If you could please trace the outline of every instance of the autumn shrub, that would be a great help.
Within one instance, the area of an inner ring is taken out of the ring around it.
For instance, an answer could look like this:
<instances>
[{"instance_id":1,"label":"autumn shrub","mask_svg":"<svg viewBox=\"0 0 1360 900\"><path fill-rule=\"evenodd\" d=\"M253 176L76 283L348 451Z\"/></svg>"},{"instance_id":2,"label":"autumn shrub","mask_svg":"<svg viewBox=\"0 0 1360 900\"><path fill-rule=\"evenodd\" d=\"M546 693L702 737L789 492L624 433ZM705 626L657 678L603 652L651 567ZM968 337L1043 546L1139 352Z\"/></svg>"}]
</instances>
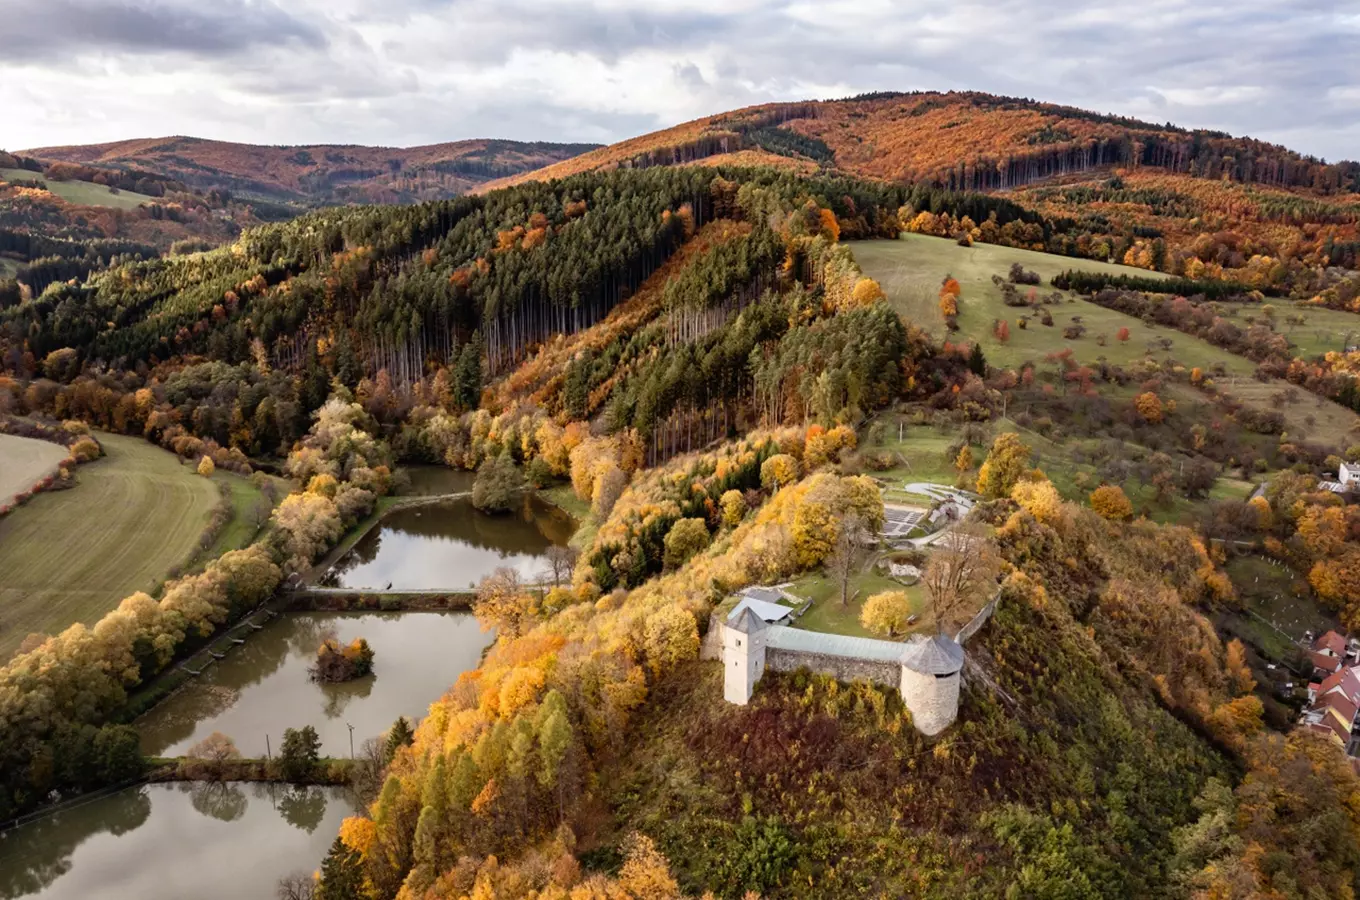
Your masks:
<instances>
[{"instance_id":1,"label":"autumn shrub","mask_svg":"<svg viewBox=\"0 0 1360 900\"><path fill-rule=\"evenodd\" d=\"M102 455L102 451L97 441L90 437L83 437L71 444L70 451L71 457L78 463L85 463L98 458Z\"/></svg>"},{"instance_id":2,"label":"autumn shrub","mask_svg":"<svg viewBox=\"0 0 1360 900\"><path fill-rule=\"evenodd\" d=\"M1108 520L1121 521L1131 518L1133 513L1132 505L1122 489L1116 485L1102 485L1092 492L1089 499L1092 509L1103 518Z\"/></svg>"}]
</instances>

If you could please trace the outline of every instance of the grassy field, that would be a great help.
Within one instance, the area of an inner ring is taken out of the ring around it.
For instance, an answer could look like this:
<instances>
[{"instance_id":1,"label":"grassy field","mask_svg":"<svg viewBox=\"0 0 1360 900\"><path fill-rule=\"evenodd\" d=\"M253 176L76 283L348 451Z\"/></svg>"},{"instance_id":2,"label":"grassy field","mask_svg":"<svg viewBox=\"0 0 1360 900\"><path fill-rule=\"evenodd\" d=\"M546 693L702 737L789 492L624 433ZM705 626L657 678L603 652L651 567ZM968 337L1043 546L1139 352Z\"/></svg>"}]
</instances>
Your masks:
<instances>
[{"instance_id":1,"label":"grassy field","mask_svg":"<svg viewBox=\"0 0 1360 900\"><path fill-rule=\"evenodd\" d=\"M67 448L48 441L5 434L0 434L0 488L0 505L5 505L14 496L29 489L43 477L53 471L57 464L68 456Z\"/></svg>"},{"instance_id":2,"label":"grassy field","mask_svg":"<svg viewBox=\"0 0 1360 900\"><path fill-rule=\"evenodd\" d=\"M871 595L884 591L905 591L913 603L913 612L921 618L912 630L919 631L929 626L928 606L924 588L919 585L905 587L898 582L875 572L866 572L855 577L851 587L852 597L849 603L842 607L839 597L839 585L830 577L822 573L807 575L797 581L788 589L791 594L814 601L811 608L795 622L796 627L808 630L853 636L880 638L884 636L864 629L859 620L864 601Z\"/></svg>"},{"instance_id":3,"label":"grassy field","mask_svg":"<svg viewBox=\"0 0 1360 900\"><path fill-rule=\"evenodd\" d=\"M123 209L134 209L143 203L156 202L154 197L126 191L115 192L107 186L78 181L56 181L44 178L41 174L22 169L0 169L0 180L8 181L21 180L38 180L46 184L48 191L70 203L89 206L102 206Z\"/></svg>"},{"instance_id":4,"label":"grassy field","mask_svg":"<svg viewBox=\"0 0 1360 900\"><path fill-rule=\"evenodd\" d=\"M1300 390L1300 402L1280 406L1272 397L1289 386L1279 381L1264 383L1253 380L1254 362L1172 329L1158 327L1066 294L1064 303L1046 307L1055 319L1052 327L1043 326L1033 317L1026 329L1017 328L1016 321L1027 310L1004 305L1000 289L990 281L993 274L1004 276L1014 261L1045 279L1038 289L1041 297L1054 292L1047 279L1069 268L1160 277L1156 272L980 243L968 249L943 238L906 234L896 241L862 241L849 244L865 273L878 280L894 306L906 318L939 337L947 335L938 308L938 287L946 275L953 275L961 285L958 341L979 341L991 365L1017 367L1029 360L1045 371L1044 356L1070 347L1081 362L1127 365L1138 359L1174 360L1186 366L1226 372L1217 382L1241 401L1260 408L1281 408L1292 435L1302 434L1343 447L1354 441L1346 435L1360 427L1360 416L1334 403L1318 402ZM1316 352L1321 346L1319 334L1341 327L1340 340L1352 324L1360 327L1360 316L1315 309L1298 310L1284 306L1276 307L1280 330L1301 346L1299 353ZM993 322L1003 318L1010 322L1010 339L1004 344L993 335ZM1087 330L1082 337L1068 341L1062 332L1078 316ZM1285 326L1285 316L1304 314L1305 326ZM1121 342L1116 338L1121 327L1129 328L1129 340ZM1107 338L1104 347L1096 342L1101 333ZM1170 349L1163 349L1162 341L1171 341ZM1242 326L1248 311L1240 311Z\"/></svg>"},{"instance_id":5,"label":"grassy field","mask_svg":"<svg viewBox=\"0 0 1360 900\"><path fill-rule=\"evenodd\" d=\"M138 438L100 434L107 456L78 470L78 485L71 490L41 494L0 524L0 659L9 656L29 632L58 632L76 621L91 624L131 592L153 589L169 570L190 558L220 496L213 484L179 463L173 455Z\"/></svg>"},{"instance_id":6,"label":"grassy field","mask_svg":"<svg viewBox=\"0 0 1360 900\"><path fill-rule=\"evenodd\" d=\"M1295 347L1295 355L1306 358L1314 357L1329 351L1341 351L1349 340L1350 345L1360 342L1360 315L1314 306L1293 306L1280 301L1271 304L1274 310L1275 330L1286 336ZM1250 327L1249 317L1260 321L1266 318L1261 312L1262 304L1245 304L1219 303L1227 318L1242 328ZM1296 319L1294 323L1287 322L1291 318Z\"/></svg>"},{"instance_id":7,"label":"grassy field","mask_svg":"<svg viewBox=\"0 0 1360 900\"><path fill-rule=\"evenodd\" d=\"M17 261L4 257L0 256L0 278L5 278L14 276L18 271L20 265Z\"/></svg>"},{"instance_id":8,"label":"grassy field","mask_svg":"<svg viewBox=\"0 0 1360 900\"><path fill-rule=\"evenodd\" d=\"M265 509L265 497L248 477L219 469L212 477L213 481L228 486L232 515L210 548L200 556L199 562L205 563L224 553L246 547L256 538L262 523L256 516ZM293 483L286 479L270 476L269 480L274 484L274 502L267 508L272 511L293 489Z\"/></svg>"}]
</instances>

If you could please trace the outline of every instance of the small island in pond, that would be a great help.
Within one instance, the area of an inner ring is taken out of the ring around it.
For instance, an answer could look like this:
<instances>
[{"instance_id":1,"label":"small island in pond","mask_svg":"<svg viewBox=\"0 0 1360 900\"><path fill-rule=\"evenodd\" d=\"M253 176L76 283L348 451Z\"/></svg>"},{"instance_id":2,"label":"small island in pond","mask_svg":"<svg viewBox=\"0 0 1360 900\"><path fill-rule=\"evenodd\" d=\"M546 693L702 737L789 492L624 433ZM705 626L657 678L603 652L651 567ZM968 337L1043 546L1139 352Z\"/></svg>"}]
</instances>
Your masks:
<instances>
[{"instance_id":1,"label":"small island in pond","mask_svg":"<svg viewBox=\"0 0 1360 900\"><path fill-rule=\"evenodd\" d=\"M373 672L374 651L363 637L357 638L347 645L342 645L333 633L326 636L318 648L315 661L309 669L309 676L314 682L337 683L364 677Z\"/></svg>"}]
</instances>

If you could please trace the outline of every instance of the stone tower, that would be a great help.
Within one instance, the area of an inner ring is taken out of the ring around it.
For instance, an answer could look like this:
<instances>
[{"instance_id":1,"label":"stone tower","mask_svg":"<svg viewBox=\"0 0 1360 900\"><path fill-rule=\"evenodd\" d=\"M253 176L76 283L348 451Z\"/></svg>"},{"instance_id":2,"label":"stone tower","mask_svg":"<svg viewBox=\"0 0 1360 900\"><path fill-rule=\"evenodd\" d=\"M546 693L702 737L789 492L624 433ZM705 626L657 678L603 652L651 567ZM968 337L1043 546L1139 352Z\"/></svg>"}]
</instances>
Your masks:
<instances>
[{"instance_id":1,"label":"stone tower","mask_svg":"<svg viewBox=\"0 0 1360 900\"><path fill-rule=\"evenodd\" d=\"M727 702L740 705L747 704L753 692L754 686L764 672L766 657L767 624L747 606L735 620L723 625L724 698Z\"/></svg>"},{"instance_id":2,"label":"stone tower","mask_svg":"<svg viewBox=\"0 0 1360 900\"><path fill-rule=\"evenodd\" d=\"M907 645L902 655L901 692L904 703L912 714L915 727L925 735L935 735L947 728L957 717L960 687L960 674L964 659L964 649L954 640L942 634L928 639L917 637Z\"/></svg>"}]
</instances>

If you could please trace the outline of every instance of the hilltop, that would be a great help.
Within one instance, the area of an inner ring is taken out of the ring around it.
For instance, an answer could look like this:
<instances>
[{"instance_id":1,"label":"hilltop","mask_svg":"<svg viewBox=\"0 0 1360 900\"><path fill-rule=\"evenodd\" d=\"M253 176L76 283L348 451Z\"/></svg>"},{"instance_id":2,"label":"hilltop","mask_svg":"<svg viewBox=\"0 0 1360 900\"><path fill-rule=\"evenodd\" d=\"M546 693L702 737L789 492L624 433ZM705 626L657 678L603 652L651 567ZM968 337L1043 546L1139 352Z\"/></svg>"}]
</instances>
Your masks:
<instances>
[{"instance_id":1,"label":"hilltop","mask_svg":"<svg viewBox=\"0 0 1360 900\"><path fill-rule=\"evenodd\" d=\"M407 148L373 147L353 145L266 146L175 136L73 146L37 148L23 152L35 158L117 170L149 173L177 180L198 190L225 190L240 195L310 205L356 202L379 203L404 203L453 197L487 181L547 166L593 149L598 145L494 140L470 140Z\"/></svg>"},{"instance_id":2,"label":"hilltop","mask_svg":"<svg viewBox=\"0 0 1360 900\"><path fill-rule=\"evenodd\" d=\"M1041 180L1115 166L1157 168L1176 173L1284 187L1305 187L1329 192L1360 189L1360 163L1343 162L1332 165L1273 144L1220 132L1149 123L1065 106L975 92L884 92L839 100L772 103L706 117L592 151L538 170L487 184L489 189L528 179L546 179L599 169L692 163L726 155L757 153L763 161L795 168L808 162L849 174L886 180L924 182L955 190L1014 189Z\"/></svg>"}]
</instances>

